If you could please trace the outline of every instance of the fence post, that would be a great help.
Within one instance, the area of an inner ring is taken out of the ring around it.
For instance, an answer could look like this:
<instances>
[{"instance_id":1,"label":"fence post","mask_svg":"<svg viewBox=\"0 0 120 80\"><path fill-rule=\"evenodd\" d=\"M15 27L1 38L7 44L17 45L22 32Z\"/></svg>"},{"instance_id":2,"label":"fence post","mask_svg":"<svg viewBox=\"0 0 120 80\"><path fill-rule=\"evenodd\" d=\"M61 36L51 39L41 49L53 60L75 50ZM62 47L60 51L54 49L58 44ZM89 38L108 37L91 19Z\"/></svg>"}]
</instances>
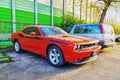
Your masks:
<instances>
[{"instance_id":1,"label":"fence post","mask_svg":"<svg viewBox=\"0 0 120 80\"><path fill-rule=\"evenodd\" d=\"M75 6L74 8L75 4L74 5L75 1L73 0L72 6L73 16L73 20L74 18L74 10Z\"/></svg>"},{"instance_id":2,"label":"fence post","mask_svg":"<svg viewBox=\"0 0 120 80\"><path fill-rule=\"evenodd\" d=\"M63 10L63 20L64 22L65 10L65 0L63 0L63 4L62 2L63 8L62 6Z\"/></svg>"},{"instance_id":3,"label":"fence post","mask_svg":"<svg viewBox=\"0 0 120 80\"><path fill-rule=\"evenodd\" d=\"M15 6L15 0L12 0L12 20L13 32L16 32L16 19Z\"/></svg>"},{"instance_id":4,"label":"fence post","mask_svg":"<svg viewBox=\"0 0 120 80\"><path fill-rule=\"evenodd\" d=\"M35 25L39 24L38 23L38 13L37 4L37 0L34 0L34 7L35 19Z\"/></svg>"},{"instance_id":5,"label":"fence post","mask_svg":"<svg viewBox=\"0 0 120 80\"><path fill-rule=\"evenodd\" d=\"M54 15L53 11L54 7L54 0L50 0L51 12L51 26L55 25L54 24Z\"/></svg>"}]
</instances>

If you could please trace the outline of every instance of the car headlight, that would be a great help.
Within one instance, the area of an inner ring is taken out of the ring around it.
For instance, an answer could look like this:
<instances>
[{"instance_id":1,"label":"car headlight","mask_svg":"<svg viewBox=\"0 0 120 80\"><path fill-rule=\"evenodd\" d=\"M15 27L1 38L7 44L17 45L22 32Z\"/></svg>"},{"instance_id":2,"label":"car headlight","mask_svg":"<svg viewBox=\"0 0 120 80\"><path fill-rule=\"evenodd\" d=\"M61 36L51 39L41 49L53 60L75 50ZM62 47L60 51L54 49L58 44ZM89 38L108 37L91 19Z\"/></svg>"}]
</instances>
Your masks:
<instances>
[{"instance_id":1,"label":"car headlight","mask_svg":"<svg viewBox=\"0 0 120 80\"><path fill-rule=\"evenodd\" d=\"M79 45L75 45L74 48L74 50L79 50L81 46Z\"/></svg>"}]
</instances>

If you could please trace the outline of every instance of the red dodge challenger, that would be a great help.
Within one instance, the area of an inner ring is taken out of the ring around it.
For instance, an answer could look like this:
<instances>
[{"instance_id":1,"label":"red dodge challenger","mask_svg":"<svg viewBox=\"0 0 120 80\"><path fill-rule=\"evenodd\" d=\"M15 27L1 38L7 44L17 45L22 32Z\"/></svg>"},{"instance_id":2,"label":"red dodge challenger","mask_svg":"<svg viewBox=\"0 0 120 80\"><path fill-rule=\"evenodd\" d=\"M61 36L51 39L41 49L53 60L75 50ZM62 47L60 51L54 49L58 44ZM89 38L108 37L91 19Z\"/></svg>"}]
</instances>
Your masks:
<instances>
[{"instance_id":1,"label":"red dodge challenger","mask_svg":"<svg viewBox=\"0 0 120 80\"><path fill-rule=\"evenodd\" d=\"M14 43L14 47L16 52L22 52L20 51L25 50L42 55L48 58L48 59L52 65L57 66L61 66L67 62L75 64L82 64L95 60L97 56L97 53L101 50L101 46L99 45L99 41L91 38L86 38L82 37L72 36L68 34L64 31L61 29L56 27L42 26L29 26L31 27L27 27L20 31L12 34L11 38L13 43Z\"/></svg>"}]
</instances>

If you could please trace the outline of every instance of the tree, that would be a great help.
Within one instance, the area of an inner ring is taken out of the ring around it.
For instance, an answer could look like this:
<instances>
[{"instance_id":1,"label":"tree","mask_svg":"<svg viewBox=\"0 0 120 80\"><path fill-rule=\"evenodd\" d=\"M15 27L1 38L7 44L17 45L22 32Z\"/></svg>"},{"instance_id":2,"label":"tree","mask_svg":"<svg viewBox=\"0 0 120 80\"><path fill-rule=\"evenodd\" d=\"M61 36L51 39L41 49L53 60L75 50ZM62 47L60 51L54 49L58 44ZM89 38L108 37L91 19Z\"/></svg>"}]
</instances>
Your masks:
<instances>
[{"instance_id":1,"label":"tree","mask_svg":"<svg viewBox=\"0 0 120 80\"><path fill-rule=\"evenodd\" d=\"M99 23L103 23L104 20L108 9L110 6L112 2L120 2L119 0L97 0L99 1L103 1L104 2L104 6L100 19Z\"/></svg>"},{"instance_id":2,"label":"tree","mask_svg":"<svg viewBox=\"0 0 120 80\"><path fill-rule=\"evenodd\" d=\"M87 19L88 15L87 17L88 13L88 0L86 0L86 10L85 13L86 11L85 15L86 17L85 18L87 24Z\"/></svg>"},{"instance_id":3,"label":"tree","mask_svg":"<svg viewBox=\"0 0 120 80\"><path fill-rule=\"evenodd\" d=\"M72 26L78 24L82 24L86 21L82 20L80 21L79 17L74 17L74 20L73 17L73 13L70 12L66 14L63 21L62 21L60 26L58 27L61 27L63 29L67 26ZM61 18L63 19L62 16Z\"/></svg>"},{"instance_id":4,"label":"tree","mask_svg":"<svg viewBox=\"0 0 120 80\"><path fill-rule=\"evenodd\" d=\"M89 6L90 12L89 11L90 22L93 23L98 23L100 18L101 13L100 15L100 10L97 4L95 3L97 2L91 2Z\"/></svg>"},{"instance_id":5,"label":"tree","mask_svg":"<svg viewBox=\"0 0 120 80\"><path fill-rule=\"evenodd\" d=\"M80 22L82 19L82 6L83 0L80 0Z\"/></svg>"}]
</instances>

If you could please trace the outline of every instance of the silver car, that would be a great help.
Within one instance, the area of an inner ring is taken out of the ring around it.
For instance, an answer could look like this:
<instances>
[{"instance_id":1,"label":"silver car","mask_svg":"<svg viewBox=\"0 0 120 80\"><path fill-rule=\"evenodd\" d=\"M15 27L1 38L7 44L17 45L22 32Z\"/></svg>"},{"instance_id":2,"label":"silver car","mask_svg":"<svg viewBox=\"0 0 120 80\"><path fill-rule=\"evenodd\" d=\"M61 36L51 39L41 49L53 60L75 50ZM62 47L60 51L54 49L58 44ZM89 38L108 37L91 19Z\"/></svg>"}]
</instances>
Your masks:
<instances>
[{"instance_id":1,"label":"silver car","mask_svg":"<svg viewBox=\"0 0 120 80\"><path fill-rule=\"evenodd\" d=\"M79 24L81 25L68 26L65 28L65 32L66 30L69 34L77 36L89 37L94 38L100 40L100 44L102 45L102 49L103 48L115 45L115 34L113 29L111 25L105 24Z\"/></svg>"}]
</instances>

